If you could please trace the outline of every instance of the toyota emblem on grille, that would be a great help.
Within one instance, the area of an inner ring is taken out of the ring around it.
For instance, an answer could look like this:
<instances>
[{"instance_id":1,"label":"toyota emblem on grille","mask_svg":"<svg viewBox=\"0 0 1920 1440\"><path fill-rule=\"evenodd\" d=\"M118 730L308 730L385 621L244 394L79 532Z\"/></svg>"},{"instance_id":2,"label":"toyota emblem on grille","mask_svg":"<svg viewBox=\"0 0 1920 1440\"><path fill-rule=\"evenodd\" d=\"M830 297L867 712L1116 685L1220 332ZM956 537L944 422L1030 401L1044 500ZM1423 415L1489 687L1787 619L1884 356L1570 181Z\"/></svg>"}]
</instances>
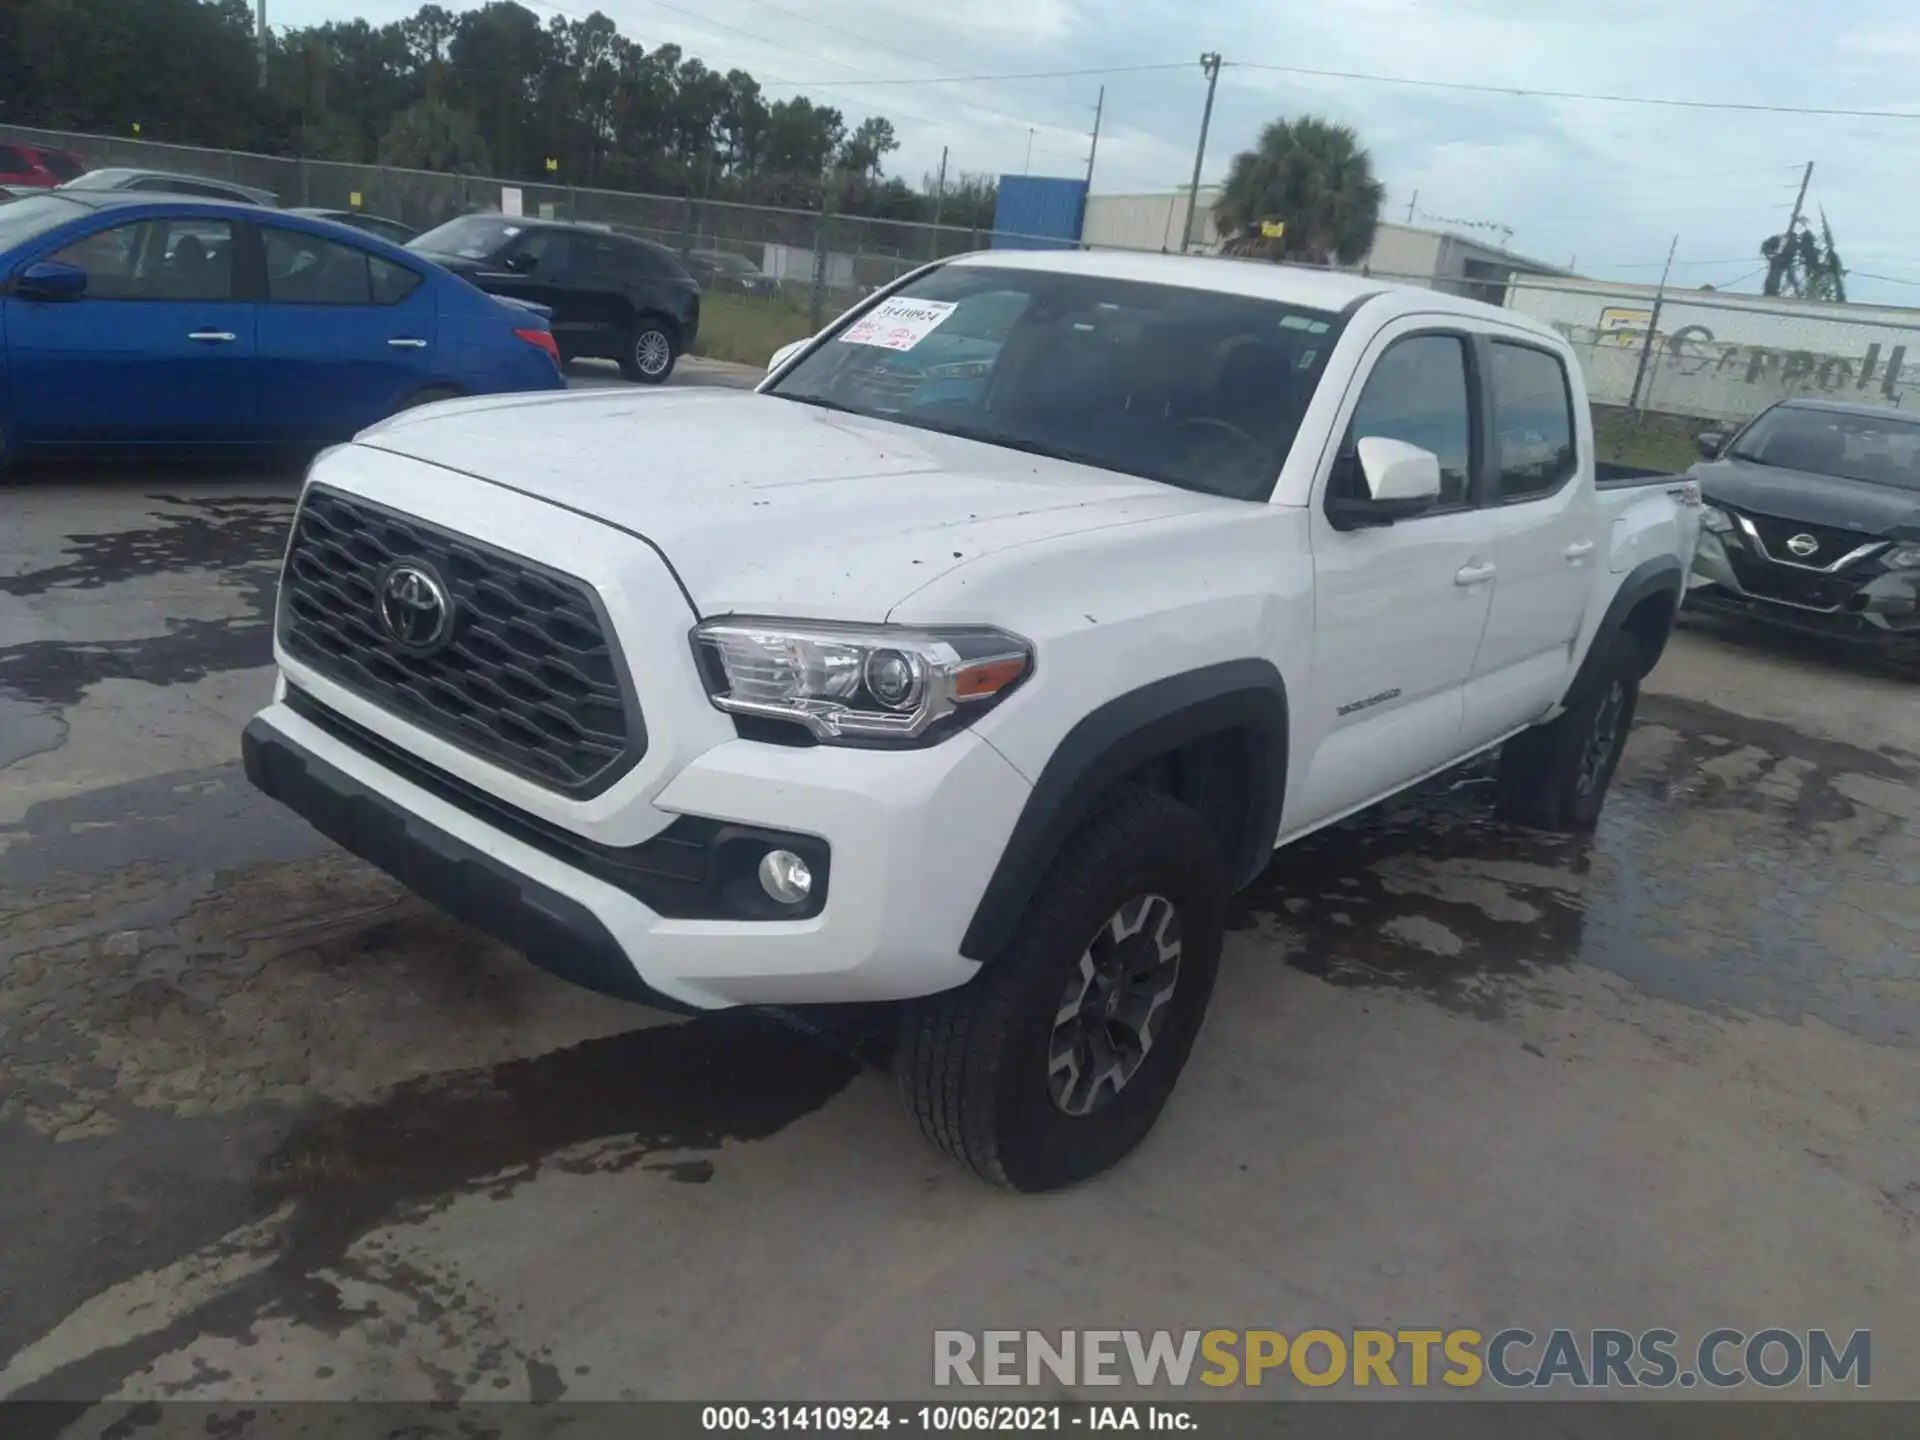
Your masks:
<instances>
[{"instance_id":1,"label":"toyota emblem on grille","mask_svg":"<svg viewBox=\"0 0 1920 1440\"><path fill-rule=\"evenodd\" d=\"M420 562L399 562L388 569L379 582L376 600L383 629L395 642L412 649L431 649L449 639L453 628L454 604L444 584L431 568Z\"/></svg>"},{"instance_id":2,"label":"toyota emblem on grille","mask_svg":"<svg viewBox=\"0 0 1920 1440\"><path fill-rule=\"evenodd\" d=\"M1794 555L1804 558L1815 554L1819 548L1819 542L1812 534L1800 533L1789 538L1786 543L1788 548Z\"/></svg>"}]
</instances>

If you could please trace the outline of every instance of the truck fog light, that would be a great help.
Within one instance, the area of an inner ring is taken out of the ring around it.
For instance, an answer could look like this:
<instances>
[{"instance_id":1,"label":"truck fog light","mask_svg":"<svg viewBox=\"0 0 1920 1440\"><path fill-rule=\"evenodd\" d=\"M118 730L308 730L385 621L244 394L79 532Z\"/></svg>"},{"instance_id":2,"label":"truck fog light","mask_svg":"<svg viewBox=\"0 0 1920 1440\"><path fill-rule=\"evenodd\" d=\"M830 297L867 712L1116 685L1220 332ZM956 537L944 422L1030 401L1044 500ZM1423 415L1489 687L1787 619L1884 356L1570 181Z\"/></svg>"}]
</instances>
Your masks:
<instances>
[{"instance_id":1,"label":"truck fog light","mask_svg":"<svg viewBox=\"0 0 1920 1440\"><path fill-rule=\"evenodd\" d=\"M813 881L810 869L800 856L788 850L776 849L766 853L758 864L758 877L763 890L774 900L786 905L796 905L804 901L810 893Z\"/></svg>"}]
</instances>

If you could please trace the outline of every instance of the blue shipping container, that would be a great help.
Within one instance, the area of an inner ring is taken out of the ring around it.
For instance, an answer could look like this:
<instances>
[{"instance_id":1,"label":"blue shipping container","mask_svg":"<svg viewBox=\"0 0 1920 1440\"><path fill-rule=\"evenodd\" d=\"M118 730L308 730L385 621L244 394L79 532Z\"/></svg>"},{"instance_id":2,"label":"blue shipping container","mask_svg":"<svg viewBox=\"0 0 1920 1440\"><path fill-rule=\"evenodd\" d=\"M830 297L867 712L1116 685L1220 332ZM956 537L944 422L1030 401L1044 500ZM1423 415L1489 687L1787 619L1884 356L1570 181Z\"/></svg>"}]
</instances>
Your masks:
<instances>
[{"instance_id":1,"label":"blue shipping container","mask_svg":"<svg viewBox=\"0 0 1920 1440\"><path fill-rule=\"evenodd\" d=\"M1080 238L1087 190L1086 180L1029 176L1002 175L998 187L992 248L1029 249L1074 248Z\"/></svg>"}]
</instances>

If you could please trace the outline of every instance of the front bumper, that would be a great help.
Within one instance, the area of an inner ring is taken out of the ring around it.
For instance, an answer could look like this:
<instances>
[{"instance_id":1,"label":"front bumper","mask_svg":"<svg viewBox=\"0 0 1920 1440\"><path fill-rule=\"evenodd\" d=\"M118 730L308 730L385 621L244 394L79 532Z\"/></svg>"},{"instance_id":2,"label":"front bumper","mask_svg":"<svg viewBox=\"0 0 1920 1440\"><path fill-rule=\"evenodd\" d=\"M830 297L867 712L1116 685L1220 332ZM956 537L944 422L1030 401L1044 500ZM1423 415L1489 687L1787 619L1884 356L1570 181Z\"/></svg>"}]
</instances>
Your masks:
<instances>
[{"instance_id":1,"label":"front bumper","mask_svg":"<svg viewBox=\"0 0 1920 1440\"><path fill-rule=\"evenodd\" d=\"M1903 646L1920 645L1920 572L1888 571L1855 581L1835 575L1819 604L1799 604L1756 593L1741 580L1740 567L1728 556L1726 544L1718 535L1703 532L1687 584L1685 608L1752 619L1799 633L1862 643Z\"/></svg>"},{"instance_id":2,"label":"front bumper","mask_svg":"<svg viewBox=\"0 0 1920 1440\"><path fill-rule=\"evenodd\" d=\"M903 999L959 986L978 969L958 954L961 938L1030 790L1026 780L988 744L966 732L925 750L894 752L727 741L705 752L671 779L652 803L663 815L683 817L642 844L622 850L570 837L590 858L568 857L565 832L418 761L286 691L249 724L243 742L247 774L256 786L436 905L517 948L541 968L600 992L675 1009ZM719 881L712 867L691 856L675 884L661 885L662 848L690 838L681 826L694 816L691 843L710 852L730 834L809 838L830 854L831 882L818 913L801 919L715 918L728 908L709 892Z\"/></svg>"}]
</instances>

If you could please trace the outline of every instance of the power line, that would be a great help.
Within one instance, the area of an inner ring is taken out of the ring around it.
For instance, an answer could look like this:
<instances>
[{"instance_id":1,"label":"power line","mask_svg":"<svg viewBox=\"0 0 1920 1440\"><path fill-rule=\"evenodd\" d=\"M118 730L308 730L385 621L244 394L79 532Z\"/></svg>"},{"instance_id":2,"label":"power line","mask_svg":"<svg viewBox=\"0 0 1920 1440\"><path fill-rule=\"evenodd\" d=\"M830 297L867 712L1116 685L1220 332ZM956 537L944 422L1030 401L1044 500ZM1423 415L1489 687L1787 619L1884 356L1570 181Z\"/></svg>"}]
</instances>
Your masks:
<instances>
[{"instance_id":1,"label":"power line","mask_svg":"<svg viewBox=\"0 0 1920 1440\"><path fill-rule=\"evenodd\" d=\"M1227 65L1232 68L1382 84L1529 98L1554 99L1675 108L1853 118L1920 120L1920 112L1800 106L1756 102L1714 101L1675 97L1639 96L1607 93L1567 91L1384 75L1370 73L1228 60Z\"/></svg>"},{"instance_id":2,"label":"power line","mask_svg":"<svg viewBox=\"0 0 1920 1440\"><path fill-rule=\"evenodd\" d=\"M836 33L859 42L923 64L934 65L937 69L941 63L820 19L772 3L768 0L746 0L760 8L818 28Z\"/></svg>"},{"instance_id":3,"label":"power line","mask_svg":"<svg viewBox=\"0 0 1920 1440\"><path fill-rule=\"evenodd\" d=\"M647 4L690 18L701 24L725 30L765 46L855 71L869 79L837 79L829 81L795 81L770 78L758 82L763 85L784 85L822 90L833 93L837 86L918 83L913 81L891 81L850 61L841 60L719 20L695 10L664 0L642 0ZM1050 122L1036 122L1033 117L1021 117L962 100L962 107L1018 125L1066 133L1064 127ZM910 110L906 113L929 123L939 123L938 118ZM766 5L768 9L779 10L778 6Z\"/></svg>"},{"instance_id":4,"label":"power line","mask_svg":"<svg viewBox=\"0 0 1920 1440\"><path fill-rule=\"evenodd\" d=\"M1011 73L910 78L831 81L784 79L767 82L795 86L824 86L830 83L853 85L876 85L957 84L1065 78L1103 77L1121 74L1180 71L1185 72L1192 68L1190 63L1155 63L1138 65ZM649 4L660 0L648 0Z\"/></svg>"}]
</instances>

